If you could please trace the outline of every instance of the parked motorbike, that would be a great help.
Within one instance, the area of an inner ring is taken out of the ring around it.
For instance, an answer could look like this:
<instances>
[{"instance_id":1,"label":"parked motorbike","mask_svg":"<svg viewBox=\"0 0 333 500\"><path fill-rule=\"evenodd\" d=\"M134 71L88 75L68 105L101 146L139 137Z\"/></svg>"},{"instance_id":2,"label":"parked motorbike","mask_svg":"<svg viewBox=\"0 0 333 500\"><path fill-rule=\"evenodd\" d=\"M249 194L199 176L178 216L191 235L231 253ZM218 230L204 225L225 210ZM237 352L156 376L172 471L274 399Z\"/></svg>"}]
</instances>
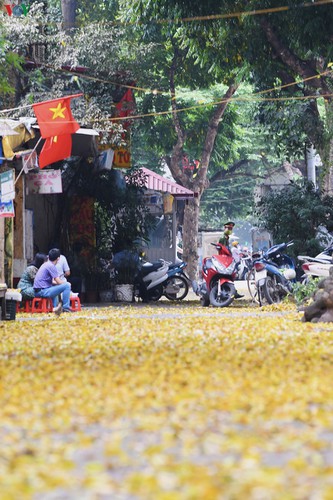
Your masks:
<instances>
[{"instance_id":1,"label":"parked motorbike","mask_svg":"<svg viewBox=\"0 0 333 500\"><path fill-rule=\"evenodd\" d=\"M253 269L256 294L259 304L262 305L266 300L268 304L278 303L292 291L292 282L294 282L296 277L295 265L293 259L283 252L290 246L294 244L291 242L278 244L273 246L261 254L253 254Z\"/></svg>"},{"instance_id":2,"label":"parked motorbike","mask_svg":"<svg viewBox=\"0 0 333 500\"><path fill-rule=\"evenodd\" d=\"M246 280L248 272L251 270L252 266L252 260L251 256L247 253L245 252L241 252L240 257L240 261L236 269L236 280Z\"/></svg>"},{"instance_id":3,"label":"parked motorbike","mask_svg":"<svg viewBox=\"0 0 333 500\"><path fill-rule=\"evenodd\" d=\"M131 282L134 286L134 296L139 297L146 302L150 300L159 300L163 293L163 282L167 282L168 276L167 272L169 265L166 261L162 261L152 263L144 261L142 257L136 252L125 250L115 254L112 260L112 264L116 282L124 274L130 276Z\"/></svg>"},{"instance_id":4,"label":"parked motorbike","mask_svg":"<svg viewBox=\"0 0 333 500\"><path fill-rule=\"evenodd\" d=\"M210 257L203 258L202 271L203 281L199 283L195 282L192 283L193 290L200 298L201 305L205 307L212 305L216 307L227 307L233 302L236 292L234 282L236 275L235 268L236 264L228 248L220 243L210 243L217 249L218 253Z\"/></svg>"},{"instance_id":5,"label":"parked motorbike","mask_svg":"<svg viewBox=\"0 0 333 500\"><path fill-rule=\"evenodd\" d=\"M183 271L187 263L181 262L173 264L162 259L156 262L145 261L142 256L134 252L123 251L116 254L113 259L113 266L115 273L115 279L119 276L124 266L132 272L134 287L134 296L141 298L144 302L153 301L158 301L164 295L170 300L181 300L185 298L188 293L188 279Z\"/></svg>"},{"instance_id":6,"label":"parked motorbike","mask_svg":"<svg viewBox=\"0 0 333 500\"><path fill-rule=\"evenodd\" d=\"M298 256L298 260L305 262L301 266L304 273L301 279L303 283L306 283L309 279L313 278L322 277L329 277L329 270L333 265L333 244L324 250L315 257L303 256L302 255Z\"/></svg>"}]
</instances>

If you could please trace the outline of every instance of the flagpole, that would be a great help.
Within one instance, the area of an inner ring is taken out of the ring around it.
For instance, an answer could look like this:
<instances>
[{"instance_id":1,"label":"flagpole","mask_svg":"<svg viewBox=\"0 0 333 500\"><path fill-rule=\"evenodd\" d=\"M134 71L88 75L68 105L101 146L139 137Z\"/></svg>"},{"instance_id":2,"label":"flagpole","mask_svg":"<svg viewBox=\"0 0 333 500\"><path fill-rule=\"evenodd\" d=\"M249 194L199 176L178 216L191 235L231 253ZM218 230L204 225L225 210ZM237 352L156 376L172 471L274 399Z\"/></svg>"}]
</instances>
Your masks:
<instances>
[{"instance_id":1,"label":"flagpole","mask_svg":"<svg viewBox=\"0 0 333 500\"><path fill-rule=\"evenodd\" d=\"M35 146L28 156L27 161L28 162L32 156L33 152L35 152L36 149L39 143L41 142L42 138L43 137L40 137L37 142ZM22 168L15 180L14 186L15 185L22 174L24 170L24 167L22 167Z\"/></svg>"}]
</instances>

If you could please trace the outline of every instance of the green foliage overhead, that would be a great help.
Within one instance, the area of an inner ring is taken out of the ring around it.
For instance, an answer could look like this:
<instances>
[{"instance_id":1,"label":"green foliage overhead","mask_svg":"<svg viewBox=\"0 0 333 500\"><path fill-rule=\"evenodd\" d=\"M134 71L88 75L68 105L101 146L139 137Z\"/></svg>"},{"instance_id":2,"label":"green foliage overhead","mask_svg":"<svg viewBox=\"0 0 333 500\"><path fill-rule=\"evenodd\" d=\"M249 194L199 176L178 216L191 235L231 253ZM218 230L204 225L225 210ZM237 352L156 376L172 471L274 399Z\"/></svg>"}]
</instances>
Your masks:
<instances>
[{"instance_id":1,"label":"green foliage overhead","mask_svg":"<svg viewBox=\"0 0 333 500\"><path fill-rule=\"evenodd\" d=\"M272 192L262 198L257 210L259 219L263 225L272 233L274 241L277 243L293 240L295 244L290 248L290 252L296 256L300 254L314 256L322 249L320 243L316 237L318 228L321 224L329 231L333 230L333 196L322 196L320 192L315 189L312 183L304 180L300 180L291 183L285 188L277 192Z\"/></svg>"}]
</instances>

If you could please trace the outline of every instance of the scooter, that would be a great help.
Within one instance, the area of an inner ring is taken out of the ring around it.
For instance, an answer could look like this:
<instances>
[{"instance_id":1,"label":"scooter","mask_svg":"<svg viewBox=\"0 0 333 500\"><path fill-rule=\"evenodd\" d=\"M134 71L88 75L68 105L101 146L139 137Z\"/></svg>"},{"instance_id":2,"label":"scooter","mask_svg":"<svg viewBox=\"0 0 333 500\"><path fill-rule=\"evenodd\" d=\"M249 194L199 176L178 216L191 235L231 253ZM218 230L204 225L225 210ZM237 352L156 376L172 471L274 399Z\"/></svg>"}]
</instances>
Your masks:
<instances>
[{"instance_id":1,"label":"scooter","mask_svg":"<svg viewBox=\"0 0 333 500\"><path fill-rule=\"evenodd\" d=\"M253 268L255 285L258 299L260 306L266 300L268 304L278 303L286 296L292 292L292 282L294 282L296 277L295 265L293 259L288 255L283 253L288 247L294 244L291 242L278 244L273 246L261 254L253 254Z\"/></svg>"},{"instance_id":2,"label":"scooter","mask_svg":"<svg viewBox=\"0 0 333 500\"><path fill-rule=\"evenodd\" d=\"M164 285L163 291L163 295L169 300L174 301L178 301L182 300L187 296L189 289L189 284L190 280L184 270L188 264L183 261L176 263L169 263L169 267L167 272L168 278Z\"/></svg>"},{"instance_id":3,"label":"scooter","mask_svg":"<svg viewBox=\"0 0 333 500\"><path fill-rule=\"evenodd\" d=\"M132 281L134 284L134 296L141 298L145 302L159 300L164 291L164 287L169 277L168 275L169 263L163 260L157 262L153 262L144 261L138 253L126 251L116 253L113 258L112 263L116 280L121 273L125 266L132 274Z\"/></svg>"},{"instance_id":4,"label":"scooter","mask_svg":"<svg viewBox=\"0 0 333 500\"><path fill-rule=\"evenodd\" d=\"M313 278L322 277L329 277L329 270L333 265L333 245L331 245L315 257L303 256L301 255L297 257L299 260L304 262L301 267L304 272L304 274L301 279L303 283L307 283L309 279Z\"/></svg>"},{"instance_id":5,"label":"scooter","mask_svg":"<svg viewBox=\"0 0 333 500\"><path fill-rule=\"evenodd\" d=\"M236 270L237 272L236 276L236 280L246 280L248 272L249 272L252 267L252 260L251 256L247 253L245 253L241 252L240 257L240 261L238 265Z\"/></svg>"},{"instance_id":6,"label":"scooter","mask_svg":"<svg viewBox=\"0 0 333 500\"><path fill-rule=\"evenodd\" d=\"M195 280L192 284L193 291L200 297L201 305L205 307L212 305L216 307L227 307L232 303L235 297L236 293L234 282L236 275L236 264L228 248L220 243L210 243L217 249L218 254L203 259L202 272L203 281L198 284Z\"/></svg>"}]
</instances>

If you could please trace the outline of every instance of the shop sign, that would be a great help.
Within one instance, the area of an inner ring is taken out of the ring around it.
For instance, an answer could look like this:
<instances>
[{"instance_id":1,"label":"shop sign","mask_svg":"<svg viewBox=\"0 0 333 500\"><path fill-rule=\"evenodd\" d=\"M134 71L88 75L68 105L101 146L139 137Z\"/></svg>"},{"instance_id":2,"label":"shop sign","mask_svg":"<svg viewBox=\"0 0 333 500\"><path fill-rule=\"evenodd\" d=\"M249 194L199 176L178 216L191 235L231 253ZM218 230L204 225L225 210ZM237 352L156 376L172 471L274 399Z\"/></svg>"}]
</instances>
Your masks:
<instances>
[{"instance_id":1,"label":"shop sign","mask_svg":"<svg viewBox=\"0 0 333 500\"><path fill-rule=\"evenodd\" d=\"M0 174L1 191L1 202L4 203L8 202L14 199L15 197L14 175L14 173L13 169L11 169Z\"/></svg>"},{"instance_id":2,"label":"shop sign","mask_svg":"<svg viewBox=\"0 0 333 500\"><path fill-rule=\"evenodd\" d=\"M14 203L12 199L11 201L5 202L1 202L0 205L0 218L9 217L14 217L15 213L14 212Z\"/></svg>"},{"instance_id":3,"label":"shop sign","mask_svg":"<svg viewBox=\"0 0 333 500\"><path fill-rule=\"evenodd\" d=\"M51 194L62 193L62 187L61 170L51 170L47 171L35 173L31 173L27 174L26 179L26 188L28 194Z\"/></svg>"},{"instance_id":4,"label":"shop sign","mask_svg":"<svg viewBox=\"0 0 333 500\"><path fill-rule=\"evenodd\" d=\"M117 168L130 168L131 166L131 156L130 151L124 148L119 148L114 151L114 155L113 166Z\"/></svg>"}]
</instances>

